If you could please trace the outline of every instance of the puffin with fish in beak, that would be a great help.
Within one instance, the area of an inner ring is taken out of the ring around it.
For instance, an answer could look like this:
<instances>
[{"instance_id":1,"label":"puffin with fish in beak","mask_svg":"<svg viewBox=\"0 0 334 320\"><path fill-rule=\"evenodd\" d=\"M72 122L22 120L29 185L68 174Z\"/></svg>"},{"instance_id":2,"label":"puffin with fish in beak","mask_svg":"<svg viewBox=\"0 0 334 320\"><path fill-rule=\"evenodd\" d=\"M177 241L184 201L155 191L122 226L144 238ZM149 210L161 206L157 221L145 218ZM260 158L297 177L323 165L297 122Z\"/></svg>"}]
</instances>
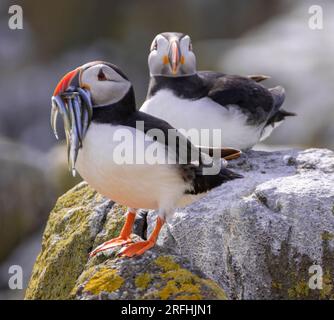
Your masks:
<instances>
[{"instance_id":1,"label":"puffin with fish in beak","mask_svg":"<svg viewBox=\"0 0 334 320\"><path fill-rule=\"evenodd\" d=\"M172 216L176 207L183 207L199 199L212 189L242 176L226 168L226 160L220 158L224 151L217 149L211 149L211 153L219 152L217 158L212 158L191 142L165 121L136 110L134 90L131 83L123 72L116 66L108 62L94 61L79 67L65 75L58 84L52 96L51 124L57 137L56 120L59 112L63 118L67 144L69 165L73 174L77 171L89 185L101 194L120 204L125 205L129 208L126 221L118 237L102 244L91 252L91 256L117 246L122 246L119 255L130 257L143 254L147 250L154 246L161 228L168 217ZM138 208L153 209L158 210L155 228L147 240L133 243L130 237L136 213ZM124 162L124 153L130 155L131 160L134 154L145 161ZM146 150L155 150L154 162L146 159ZM232 149L228 149L229 156L233 156ZM134 142L138 140L144 142L138 145ZM239 150L234 150L234 154L240 154ZM120 139L128 136L132 139Z\"/></svg>"},{"instance_id":2,"label":"puffin with fish in beak","mask_svg":"<svg viewBox=\"0 0 334 320\"><path fill-rule=\"evenodd\" d=\"M140 110L169 122L174 128L188 130L194 129L201 130L209 130L211 139L207 144L212 147L231 146L242 150L246 150L252 147L257 143L269 137L273 130L281 124L286 117L296 115L281 108L285 98L285 91L283 87L279 86L269 89L265 88L260 82L269 78L263 75L244 76L229 75L218 72L196 70L196 58L194 54L190 37L186 34L174 32L166 32L157 35L151 45L148 61L150 76L150 81L146 99ZM198 141L198 136L193 136L191 141L196 144L205 144Z\"/></svg>"}]
</instances>

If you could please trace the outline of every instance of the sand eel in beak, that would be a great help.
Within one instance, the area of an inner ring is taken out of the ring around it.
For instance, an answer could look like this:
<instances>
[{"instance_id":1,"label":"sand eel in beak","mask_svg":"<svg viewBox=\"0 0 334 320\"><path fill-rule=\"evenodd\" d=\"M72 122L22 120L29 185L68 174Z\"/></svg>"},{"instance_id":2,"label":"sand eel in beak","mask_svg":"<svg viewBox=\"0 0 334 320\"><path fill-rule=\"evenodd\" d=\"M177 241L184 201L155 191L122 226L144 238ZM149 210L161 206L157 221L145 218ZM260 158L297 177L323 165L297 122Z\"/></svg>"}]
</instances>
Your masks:
<instances>
[{"instance_id":1,"label":"sand eel in beak","mask_svg":"<svg viewBox=\"0 0 334 320\"><path fill-rule=\"evenodd\" d=\"M52 98L52 125L55 129L55 115L58 111L63 117L69 151L69 160L72 170L74 169L98 192L116 202L129 207L126 221L119 236L101 245L92 252L91 256L116 246L123 246L118 254L130 257L141 254L153 246L166 219L173 214L174 208L185 206L202 197L210 190L241 176L225 168L226 161L219 159L220 154L213 160L207 153L203 153L188 140L166 122L152 116L136 110L134 91L131 83L120 69L110 63L97 61L82 66L67 74L59 83ZM137 208L156 209L159 213L154 231L146 241L132 243L130 236ZM147 156L153 150L153 160ZM213 168L215 173L209 172Z\"/></svg>"},{"instance_id":2,"label":"sand eel in beak","mask_svg":"<svg viewBox=\"0 0 334 320\"><path fill-rule=\"evenodd\" d=\"M174 128L187 130L196 129L209 129L213 138L208 144L213 147L230 146L244 150L251 148L259 141L266 139L271 133L286 117L296 115L281 108L285 98L284 88L280 86L270 89L265 88L260 82L269 78L263 75L240 76L208 71L196 71L196 59L189 36L181 33L167 32L157 35L153 41L148 59L150 75L150 82L146 100L140 110L169 122ZM190 140L195 144L205 145L195 137ZM214 137L214 129L219 129L219 133Z\"/></svg>"}]
</instances>

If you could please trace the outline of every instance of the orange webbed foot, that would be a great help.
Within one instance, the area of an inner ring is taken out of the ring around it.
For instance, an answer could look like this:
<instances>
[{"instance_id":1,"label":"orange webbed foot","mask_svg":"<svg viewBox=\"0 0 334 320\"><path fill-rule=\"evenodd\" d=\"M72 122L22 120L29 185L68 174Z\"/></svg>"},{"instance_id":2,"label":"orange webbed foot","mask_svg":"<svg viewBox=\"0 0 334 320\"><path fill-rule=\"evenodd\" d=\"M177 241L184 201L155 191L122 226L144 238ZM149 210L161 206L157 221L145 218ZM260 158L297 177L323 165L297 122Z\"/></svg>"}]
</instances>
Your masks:
<instances>
[{"instance_id":1,"label":"orange webbed foot","mask_svg":"<svg viewBox=\"0 0 334 320\"><path fill-rule=\"evenodd\" d=\"M160 231L164 223L164 221L159 217L158 216L155 227L153 231L148 240L135 243L129 245L123 248L119 251L119 255L122 256L130 257L142 255L145 252L154 246L157 240Z\"/></svg>"},{"instance_id":2,"label":"orange webbed foot","mask_svg":"<svg viewBox=\"0 0 334 320\"><path fill-rule=\"evenodd\" d=\"M131 257L141 255L145 252L151 248L155 245L155 243L151 241L140 241L142 242L133 243L123 248L119 251L119 255L122 256Z\"/></svg>"},{"instance_id":3,"label":"orange webbed foot","mask_svg":"<svg viewBox=\"0 0 334 320\"><path fill-rule=\"evenodd\" d=\"M90 253L89 257L93 257L94 256L98 253L115 247L118 246L122 246L131 243L132 241L130 237L135 218L135 212L133 212L129 211L124 225L121 231L119 236L115 238L105 242L104 243L100 245Z\"/></svg>"},{"instance_id":4,"label":"orange webbed foot","mask_svg":"<svg viewBox=\"0 0 334 320\"><path fill-rule=\"evenodd\" d=\"M125 238L118 237L107 241L100 245L91 252L89 256L92 257L96 255L97 253L111 249L118 246L123 246L128 244L132 242L131 237Z\"/></svg>"}]
</instances>

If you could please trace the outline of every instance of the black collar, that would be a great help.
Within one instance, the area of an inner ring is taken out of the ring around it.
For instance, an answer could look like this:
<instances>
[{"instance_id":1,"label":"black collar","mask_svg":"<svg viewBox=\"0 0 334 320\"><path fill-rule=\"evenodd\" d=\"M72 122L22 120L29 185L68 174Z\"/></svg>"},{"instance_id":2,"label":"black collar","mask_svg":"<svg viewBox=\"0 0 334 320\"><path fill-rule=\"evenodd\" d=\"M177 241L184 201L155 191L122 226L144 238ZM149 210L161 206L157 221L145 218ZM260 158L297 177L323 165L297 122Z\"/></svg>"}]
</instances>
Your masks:
<instances>
[{"instance_id":1,"label":"black collar","mask_svg":"<svg viewBox=\"0 0 334 320\"><path fill-rule=\"evenodd\" d=\"M181 98L188 99L199 99L207 95L209 89L208 86L198 74L194 74L194 75L178 77L156 76L152 76L150 80L147 97L146 99L148 99L158 92L160 90L164 89L168 89L172 91L177 96Z\"/></svg>"},{"instance_id":2,"label":"black collar","mask_svg":"<svg viewBox=\"0 0 334 320\"><path fill-rule=\"evenodd\" d=\"M134 91L132 87L131 87L126 95L119 101L113 104L105 106L93 108L93 114L92 121L95 122L100 123L117 124L122 123L133 114L136 110L136 105Z\"/></svg>"}]
</instances>

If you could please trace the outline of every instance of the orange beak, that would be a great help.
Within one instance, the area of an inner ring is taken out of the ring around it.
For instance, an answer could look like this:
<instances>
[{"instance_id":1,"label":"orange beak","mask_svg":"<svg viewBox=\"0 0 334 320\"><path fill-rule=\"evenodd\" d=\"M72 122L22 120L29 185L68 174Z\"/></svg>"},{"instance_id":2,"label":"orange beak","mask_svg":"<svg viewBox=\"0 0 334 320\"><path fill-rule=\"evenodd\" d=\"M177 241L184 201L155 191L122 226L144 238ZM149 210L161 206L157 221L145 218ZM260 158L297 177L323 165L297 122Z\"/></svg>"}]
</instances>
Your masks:
<instances>
[{"instance_id":1,"label":"orange beak","mask_svg":"<svg viewBox=\"0 0 334 320\"><path fill-rule=\"evenodd\" d=\"M66 91L72 83L76 86L79 86L79 80L80 68L77 68L67 73L59 82L56 87L54 91L53 96L56 96ZM76 82L75 84L72 82Z\"/></svg>"},{"instance_id":2,"label":"orange beak","mask_svg":"<svg viewBox=\"0 0 334 320\"><path fill-rule=\"evenodd\" d=\"M172 72L175 75L177 73L179 65L180 65L181 59L180 49L178 41L175 40L171 42L169 53L169 61L171 66Z\"/></svg>"}]
</instances>

